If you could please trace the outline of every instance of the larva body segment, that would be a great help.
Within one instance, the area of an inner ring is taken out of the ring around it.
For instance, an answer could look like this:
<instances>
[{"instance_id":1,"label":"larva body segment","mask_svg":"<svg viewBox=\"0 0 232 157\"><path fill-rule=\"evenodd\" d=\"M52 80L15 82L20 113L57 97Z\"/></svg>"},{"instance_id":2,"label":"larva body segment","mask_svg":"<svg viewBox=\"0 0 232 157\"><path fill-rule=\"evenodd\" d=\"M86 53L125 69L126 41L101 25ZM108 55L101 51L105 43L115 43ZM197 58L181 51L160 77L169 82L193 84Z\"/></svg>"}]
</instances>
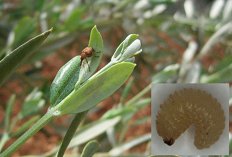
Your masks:
<instances>
[{"instance_id":1,"label":"larva body segment","mask_svg":"<svg viewBox=\"0 0 232 157\"><path fill-rule=\"evenodd\" d=\"M158 135L162 137L165 143L171 146L177 138L187 129L193 124L195 128L195 136L194 143L197 148L200 149L208 148L217 141L222 133L225 126L225 121L224 112L221 107L217 100L207 93L201 90L188 88L187 90L186 88L181 90L177 91L170 95L166 101L160 106L160 110L157 116L156 124Z\"/></svg>"}]
</instances>

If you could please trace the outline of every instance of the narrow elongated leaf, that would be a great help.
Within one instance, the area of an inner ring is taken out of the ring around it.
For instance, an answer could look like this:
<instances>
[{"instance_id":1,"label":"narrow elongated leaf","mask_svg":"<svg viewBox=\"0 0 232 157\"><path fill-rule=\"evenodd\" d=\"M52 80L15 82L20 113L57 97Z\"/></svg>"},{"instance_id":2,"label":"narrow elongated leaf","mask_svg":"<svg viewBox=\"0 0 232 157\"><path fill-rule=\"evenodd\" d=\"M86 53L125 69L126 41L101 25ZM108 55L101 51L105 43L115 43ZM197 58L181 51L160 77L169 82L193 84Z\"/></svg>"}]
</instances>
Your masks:
<instances>
[{"instance_id":1,"label":"narrow elongated leaf","mask_svg":"<svg viewBox=\"0 0 232 157\"><path fill-rule=\"evenodd\" d=\"M73 10L69 16L70 17L66 17L66 21L64 22L65 28L66 29L70 30L68 31L73 31L77 29L79 27L80 27L81 18L86 10L86 7L78 7L74 10Z\"/></svg>"},{"instance_id":2,"label":"narrow elongated leaf","mask_svg":"<svg viewBox=\"0 0 232 157\"><path fill-rule=\"evenodd\" d=\"M82 87L77 90L75 90L68 96L58 105L54 108L52 109L51 107L51 112L55 112L56 114L60 114L77 113L85 111L93 107L98 103L112 94L126 81L132 72L135 66L135 64L127 62L123 62L114 65L94 78L85 83Z\"/></svg>"},{"instance_id":3,"label":"narrow elongated leaf","mask_svg":"<svg viewBox=\"0 0 232 157\"><path fill-rule=\"evenodd\" d=\"M98 31L96 26L94 26L91 31L90 36L90 38L88 46L93 48L94 50L92 57L87 57L82 63L80 72L79 79L75 86L76 90L80 85L80 84L87 80L96 70L100 63L101 58L103 53L104 47L103 40L101 35L99 31Z\"/></svg>"},{"instance_id":4,"label":"narrow elongated leaf","mask_svg":"<svg viewBox=\"0 0 232 157\"><path fill-rule=\"evenodd\" d=\"M72 90L73 90L76 83L79 78L80 66L80 60L81 62L80 56L77 56L73 58L63 66L61 67L52 83L50 90L50 98L51 106L53 106L57 104L62 100L69 94L70 94Z\"/></svg>"},{"instance_id":5,"label":"narrow elongated leaf","mask_svg":"<svg viewBox=\"0 0 232 157\"><path fill-rule=\"evenodd\" d=\"M150 98L144 98L142 99L141 99L134 104L134 105L136 108L138 112L141 108L145 107L145 106L150 104L151 100ZM133 107L133 105L130 106Z\"/></svg>"},{"instance_id":6,"label":"narrow elongated leaf","mask_svg":"<svg viewBox=\"0 0 232 157\"><path fill-rule=\"evenodd\" d=\"M112 109L107 111L102 117L102 119L110 119L118 116L122 117L126 115L127 117L127 115L131 115L131 113L134 113L135 109L136 108L126 107L120 107L118 108Z\"/></svg>"},{"instance_id":7,"label":"narrow elongated leaf","mask_svg":"<svg viewBox=\"0 0 232 157\"><path fill-rule=\"evenodd\" d=\"M56 52L57 49L64 47L76 39L74 38L78 36L78 33L63 33L63 32L55 36L53 36L53 38L47 41L43 46L38 53L32 55L28 63L31 63L36 61L41 60L47 56L51 54Z\"/></svg>"},{"instance_id":8,"label":"narrow elongated leaf","mask_svg":"<svg viewBox=\"0 0 232 157\"><path fill-rule=\"evenodd\" d=\"M131 89L132 85L133 81L134 83L134 78L130 78L127 84L126 85L126 86L123 91L120 99L120 102L123 103L127 97Z\"/></svg>"},{"instance_id":9,"label":"narrow elongated leaf","mask_svg":"<svg viewBox=\"0 0 232 157\"><path fill-rule=\"evenodd\" d=\"M200 81L203 83L218 82L228 82L232 80L232 76L231 72L232 68L232 56L228 55L230 56L227 56L223 59L213 68L213 72L212 74L206 75L206 74L202 76Z\"/></svg>"},{"instance_id":10,"label":"narrow elongated leaf","mask_svg":"<svg viewBox=\"0 0 232 157\"><path fill-rule=\"evenodd\" d=\"M10 130L10 120L13 106L15 103L15 99L16 95L12 95L8 101L7 104L6 108L5 121L4 125L6 125L4 127L8 133Z\"/></svg>"},{"instance_id":11,"label":"narrow elongated leaf","mask_svg":"<svg viewBox=\"0 0 232 157\"><path fill-rule=\"evenodd\" d=\"M124 144L118 146L109 151L110 156L118 156L124 152L125 151L131 149L129 148L133 148L133 147L145 142L151 139L151 134L148 134L144 135L135 139L132 140Z\"/></svg>"},{"instance_id":12,"label":"narrow elongated leaf","mask_svg":"<svg viewBox=\"0 0 232 157\"><path fill-rule=\"evenodd\" d=\"M7 141L9 140L9 135L6 133L5 133L1 135L0 147L0 151L1 153L2 149Z\"/></svg>"},{"instance_id":13,"label":"narrow elongated leaf","mask_svg":"<svg viewBox=\"0 0 232 157\"><path fill-rule=\"evenodd\" d=\"M99 145L97 141L91 141L89 142L88 142L84 148L82 153L81 156L82 157L92 157L97 150L98 150Z\"/></svg>"},{"instance_id":14,"label":"narrow elongated leaf","mask_svg":"<svg viewBox=\"0 0 232 157\"><path fill-rule=\"evenodd\" d=\"M221 70L210 75L206 75L202 76L201 80L200 81L200 82L205 83L211 83L216 82L214 83L223 82L228 82L232 81L232 72L231 74L232 68L232 64L230 64L230 65Z\"/></svg>"},{"instance_id":15,"label":"narrow elongated leaf","mask_svg":"<svg viewBox=\"0 0 232 157\"><path fill-rule=\"evenodd\" d=\"M131 106L135 104L147 93L151 90L152 84L150 84L147 86L141 91L127 102L126 101L125 105Z\"/></svg>"},{"instance_id":16,"label":"narrow elongated leaf","mask_svg":"<svg viewBox=\"0 0 232 157\"><path fill-rule=\"evenodd\" d=\"M0 85L15 71L17 67L31 55L35 50L35 49L39 47L42 43L48 36L52 30L49 30L33 38L17 48L0 61Z\"/></svg>"},{"instance_id":17,"label":"narrow elongated leaf","mask_svg":"<svg viewBox=\"0 0 232 157\"><path fill-rule=\"evenodd\" d=\"M69 148L72 148L79 145L84 143L100 135L105 132L106 132L107 129L114 126L119 123L120 119L121 118L117 117L112 119L106 120L100 120L92 124L85 127L79 131L78 131L76 135L72 140L69 146Z\"/></svg>"},{"instance_id":18,"label":"narrow elongated leaf","mask_svg":"<svg viewBox=\"0 0 232 157\"><path fill-rule=\"evenodd\" d=\"M176 0L149 0L152 4L156 5L161 4L167 4L176 2Z\"/></svg>"},{"instance_id":19,"label":"narrow elongated leaf","mask_svg":"<svg viewBox=\"0 0 232 157\"><path fill-rule=\"evenodd\" d=\"M27 97L24 102L22 106L22 108L19 114L21 119L36 113L45 105L45 100L42 98L43 94L42 92L37 89L39 88L35 88Z\"/></svg>"},{"instance_id":20,"label":"narrow elongated leaf","mask_svg":"<svg viewBox=\"0 0 232 157\"><path fill-rule=\"evenodd\" d=\"M232 22L228 22L228 23L224 25L215 32L206 43L201 50L198 56L200 58L204 57L214 45L216 43L222 40L227 37L229 36L227 35L231 35L232 31Z\"/></svg>"},{"instance_id":21,"label":"narrow elongated leaf","mask_svg":"<svg viewBox=\"0 0 232 157\"><path fill-rule=\"evenodd\" d=\"M220 61L217 65L215 65L214 69L213 67L213 72L216 72L222 70L228 66L232 63L232 56L230 55L228 56L226 56L221 60Z\"/></svg>"},{"instance_id":22,"label":"narrow elongated leaf","mask_svg":"<svg viewBox=\"0 0 232 157\"><path fill-rule=\"evenodd\" d=\"M151 98L147 98L145 99L141 99L134 104L129 105L125 106L123 106L109 110L100 118L105 119L109 119L114 118L120 116L123 120L127 120L131 118L135 113L139 111L139 110L147 105L149 105L151 100L149 99Z\"/></svg>"},{"instance_id":23,"label":"narrow elongated leaf","mask_svg":"<svg viewBox=\"0 0 232 157\"><path fill-rule=\"evenodd\" d=\"M103 40L101 35L96 26L94 26L91 31L90 35L89 44L90 47L94 48L94 50L98 53L102 53L102 52L104 48Z\"/></svg>"},{"instance_id":24,"label":"narrow elongated leaf","mask_svg":"<svg viewBox=\"0 0 232 157\"><path fill-rule=\"evenodd\" d=\"M64 26L65 31L69 30L67 31L73 32L77 30L83 30L89 28L93 25L93 19L88 17L84 19L83 20L83 15L85 14L87 7L78 6L77 8L76 6L76 9L72 11L69 17L68 16L64 24L65 28Z\"/></svg>"},{"instance_id":25,"label":"narrow elongated leaf","mask_svg":"<svg viewBox=\"0 0 232 157\"><path fill-rule=\"evenodd\" d=\"M87 142L106 132L110 127L114 127L115 125L119 123L120 119L120 117L117 117L112 119L106 120L98 120L84 126L79 129L81 130L77 130L76 135L72 138L71 142L68 146L68 148L72 148L78 146ZM54 147L49 153L45 153L50 155L52 154L54 154L58 151L58 147Z\"/></svg>"},{"instance_id":26,"label":"narrow elongated leaf","mask_svg":"<svg viewBox=\"0 0 232 157\"><path fill-rule=\"evenodd\" d=\"M36 25L36 21L33 19L29 17L23 17L18 23L14 29L13 34L14 32L14 39L12 45L13 48L17 47L21 43L26 41L31 34L35 31Z\"/></svg>"},{"instance_id":27,"label":"narrow elongated leaf","mask_svg":"<svg viewBox=\"0 0 232 157\"><path fill-rule=\"evenodd\" d=\"M225 8L223 10L223 17L224 21L228 21L232 12L232 1L225 1L226 5L225 3Z\"/></svg>"},{"instance_id":28,"label":"narrow elongated leaf","mask_svg":"<svg viewBox=\"0 0 232 157\"><path fill-rule=\"evenodd\" d=\"M170 65L168 66L160 72L154 75L152 78L153 83L162 83L167 82L167 81L172 79L176 76L177 76L179 68L179 65L175 64L174 65Z\"/></svg>"}]
</instances>

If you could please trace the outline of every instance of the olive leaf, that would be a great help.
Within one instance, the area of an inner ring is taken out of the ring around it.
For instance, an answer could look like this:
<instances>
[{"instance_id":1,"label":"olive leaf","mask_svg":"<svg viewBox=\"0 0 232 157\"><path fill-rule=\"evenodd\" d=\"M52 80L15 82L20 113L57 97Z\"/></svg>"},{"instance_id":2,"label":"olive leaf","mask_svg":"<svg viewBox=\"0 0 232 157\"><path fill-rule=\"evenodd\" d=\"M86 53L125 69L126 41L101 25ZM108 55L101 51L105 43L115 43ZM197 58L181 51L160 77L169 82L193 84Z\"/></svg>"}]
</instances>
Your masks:
<instances>
[{"instance_id":1,"label":"olive leaf","mask_svg":"<svg viewBox=\"0 0 232 157\"><path fill-rule=\"evenodd\" d=\"M231 72L232 68L232 64L228 66L221 70L210 75L203 75L201 78L200 82L203 83L213 83L230 82L232 80L232 76Z\"/></svg>"},{"instance_id":2,"label":"olive leaf","mask_svg":"<svg viewBox=\"0 0 232 157\"><path fill-rule=\"evenodd\" d=\"M89 142L85 145L85 146L81 155L81 157L92 157L97 150L98 150L99 146L98 142L94 140Z\"/></svg>"},{"instance_id":3,"label":"olive leaf","mask_svg":"<svg viewBox=\"0 0 232 157\"><path fill-rule=\"evenodd\" d=\"M123 91L122 92L120 99L120 103L124 103L127 97L131 90L132 86L133 82L134 84L134 79L132 76L128 81Z\"/></svg>"},{"instance_id":4,"label":"olive leaf","mask_svg":"<svg viewBox=\"0 0 232 157\"><path fill-rule=\"evenodd\" d=\"M14 72L19 65L23 62L33 53L35 49L39 47L48 36L52 30L52 29L49 30L31 39L20 46L14 50L0 61L0 85Z\"/></svg>"},{"instance_id":5,"label":"olive leaf","mask_svg":"<svg viewBox=\"0 0 232 157\"><path fill-rule=\"evenodd\" d=\"M19 118L22 119L26 117L30 116L36 113L38 113L38 112L45 104L45 100L43 98L43 93L37 88L36 88L27 96L22 105L22 108L19 114Z\"/></svg>"},{"instance_id":6,"label":"olive leaf","mask_svg":"<svg viewBox=\"0 0 232 157\"><path fill-rule=\"evenodd\" d=\"M24 42L26 38L27 40L29 36L34 32L35 32L36 28L36 20L32 18L31 18L28 16L26 16L19 20L18 24L16 26L13 31L13 34L14 38L13 42L11 46L14 48L18 46L22 41Z\"/></svg>"},{"instance_id":7,"label":"olive leaf","mask_svg":"<svg viewBox=\"0 0 232 157\"><path fill-rule=\"evenodd\" d=\"M151 101L150 98L143 98L145 99L141 99L135 103L134 103L131 105L126 105L118 106L117 108L113 108L104 113L104 115L100 118L103 119L111 119L116 117L120 117L122 121L126 121L130 119L135 113L139 111L139 110L147 105L149 105Z\"/></svg>"},{"instance_id":8,"label":"olive leaf","mask_svg":"<svg viewBox=\"0 0 232 157\"><path fill-rule=\"evenodd\" d=\"M157 73L154 76L153 74L152 81L153 84L158 83L162 83L167 82L174 79L176 76L177 78L179 68L180 68L179 64L174 64L170 65L165 68L161 71Z\"/></svg>"},{"instance_id":9,"label":"olive leaf","mask_svg":"<svg viewBox=\"0 0 232 157\"><path fill-rule=\"evenodd\" d=\"M90 38L88 46L92 48L93 48L94 51L92 56L85 59L83 61L81 65L80 73L78 81L75 86L75 89L79 88L81 84L89 78L96 70L100 63L101 58L103 53L104 46L103 44L103 40L101 35L99 31L98 31L96 26L94 26L91 31L90 36Z\"/></svg>"},{"instance_id":10,"label":"olive leaf","mask_svg":"<svg viewBox=\"0 0 232 157\"><path fill-rule=\"evenodd\" d=\"M98 103L112 94L126 81L132 72L135 66L135 64L127 62L121 62L123 63L119 63L112 66L108 69L87 82L77 90L73 90L67 97L56 106L55 107L50 109L50 112L55 113L53 114L59 115L71 113L77 113L85 111L93 107Z\"/></svg>"},{"instance_id":11,"label":"olive leaf","mask_svg":"<svg viewBox=\"0 0 232 157\"><path fill-rule=\"evenodd\" d=\"M11 96L8 101L6 105L5 119L4 123L4 127L8 133L9 131L10 133L11 116L13 107L15 104L16 95L15 94L11 95Z\"/></svg>"},{"instance_id":12,"label":"olive leaf","mask_svg":"<svg viewBox=\"0 0 232 157\"><path fill-rule=\"evenodd\" d=\"M79 78L80 70L80 63L81 61L80 56L77 56L73 58L63 66L61 67L51 85L50 90L50 100L51 106L57 105L60 102L68 95L69 95L74 88L74 87L76 83Z\"/></svg>"}]
</instances>

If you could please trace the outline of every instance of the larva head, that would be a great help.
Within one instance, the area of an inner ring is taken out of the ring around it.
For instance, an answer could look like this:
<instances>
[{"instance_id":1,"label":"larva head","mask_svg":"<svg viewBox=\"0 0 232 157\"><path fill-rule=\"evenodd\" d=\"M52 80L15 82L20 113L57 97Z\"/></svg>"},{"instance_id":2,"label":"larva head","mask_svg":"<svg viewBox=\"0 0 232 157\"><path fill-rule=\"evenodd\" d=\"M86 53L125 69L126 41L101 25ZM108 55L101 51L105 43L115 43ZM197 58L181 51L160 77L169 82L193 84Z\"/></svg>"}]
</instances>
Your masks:
<instances>
[{"instance_id":1,"label":"larva head","mask_svg":"<svg viewBox=\"0 0 232 157\"><path fill-rule=\"evenodd\" d=\"M173 144L174 144L175 140L172 138L165 138L163 139L164 143L165 143L170 146Z\"/></svg>"},{"instance_id":2,"label":"larva head","mask_svg":"<svg viewBox=\"0 0 232 157\"><path fill-rule=\"evenodd\" d=\"M172 133L178 132L178 128L172 127L169 122L166 118L163 118L164 116L166 117L166 115L162 113L164 113L164 112L157 114L157 119L156 123L157 131L158 135L162 137L164 143L170 146L174 144L175 140L177 137Z\"/></svg>"}]
</instances>

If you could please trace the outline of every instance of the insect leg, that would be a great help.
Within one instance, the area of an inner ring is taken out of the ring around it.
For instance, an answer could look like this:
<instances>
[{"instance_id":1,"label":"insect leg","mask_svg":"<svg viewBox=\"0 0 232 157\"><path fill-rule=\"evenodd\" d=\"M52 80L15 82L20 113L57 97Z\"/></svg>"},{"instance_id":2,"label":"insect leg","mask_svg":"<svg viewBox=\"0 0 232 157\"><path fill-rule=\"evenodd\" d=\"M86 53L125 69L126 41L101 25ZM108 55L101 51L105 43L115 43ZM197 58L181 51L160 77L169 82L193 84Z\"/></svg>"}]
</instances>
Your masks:
<instances>
[{"instance_id":1,"label":"insect leg","mask_svg":"<svg viewBox=\"0 0 232 157\"><path fill-rule=\"evenodd\" d=\"M90 66L89 66L87 58L85 59L89 70L90 72Z\"/></svg>"},{"instance_id":2,"label":"insect leg","mask_svg":"<svg viewBox=\"0 0 232 157\"><path fill-rule=\"evenodd\" d=\"M95 51L94 56L96 57L100 57L100 53L102 52L99 51Z\"/></svg>"}]
</instances>

